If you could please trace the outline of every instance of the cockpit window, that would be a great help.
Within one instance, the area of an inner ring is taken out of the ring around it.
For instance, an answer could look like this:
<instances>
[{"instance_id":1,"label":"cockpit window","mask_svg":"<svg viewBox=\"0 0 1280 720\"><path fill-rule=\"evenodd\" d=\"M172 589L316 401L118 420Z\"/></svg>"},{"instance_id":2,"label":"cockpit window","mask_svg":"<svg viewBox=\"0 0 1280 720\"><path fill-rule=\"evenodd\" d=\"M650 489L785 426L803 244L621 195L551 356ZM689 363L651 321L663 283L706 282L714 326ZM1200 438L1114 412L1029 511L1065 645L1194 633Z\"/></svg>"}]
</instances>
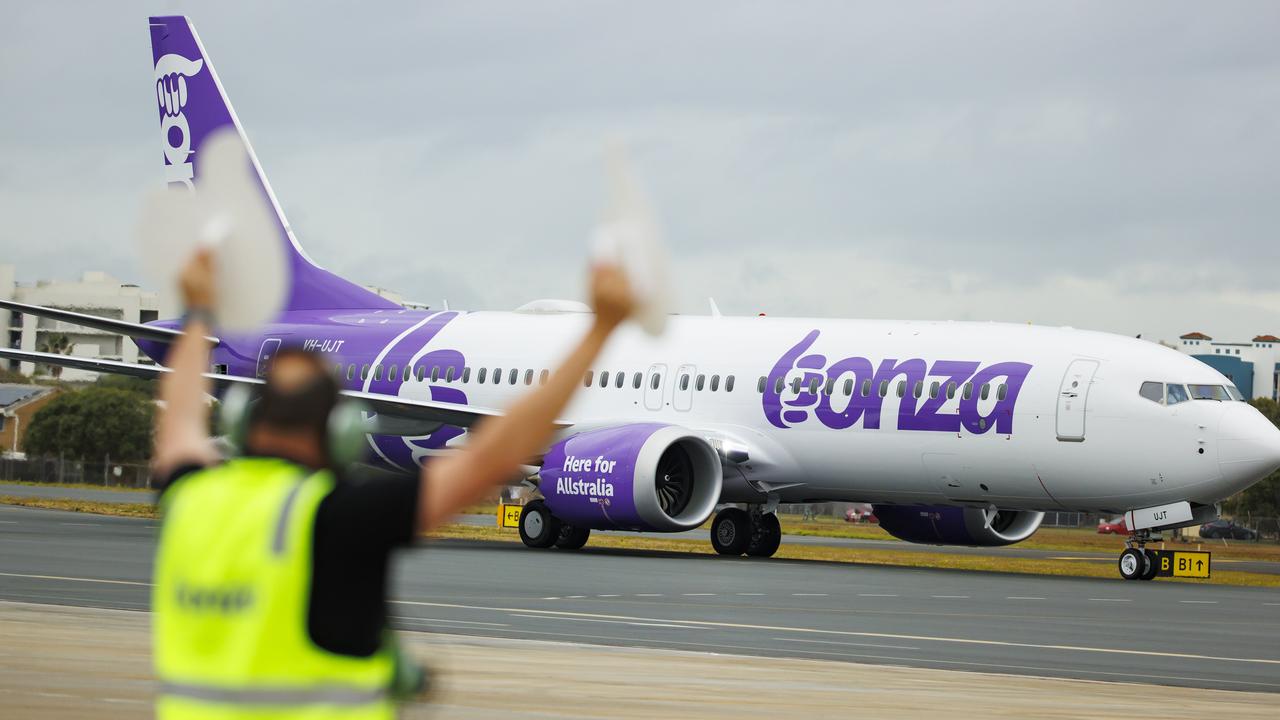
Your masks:
<instances>
[{"instance_id":1,"label":"cockpit window","mask_svg":"<svg viewBox=\"0 0 1280 720\"><path fill-rule=\"evenodd\" d=\"M1233 400L1238 401L1245 401L1245 398L1241 392L1233 385L1229 385L1225 387Z\"/></svg>"},{"instance_id":2,"label":"cockpit window","mask_svg":"<svg viewBox=\"0 0 1280 720\"><path fill-rule=\"evenodd\" d=\"M1180 385L1171 384L1167 386L1167 405L1174 405L1186 401L1190 399L1184 386Z\"/></svg>"},{"instance_id":3,"label":"cockpit window","mask_svg":"<svg viewBox=\"0 0 1280 720\"><path fill-rule=\"evenodd\" d=\"M1227 401L1231 399L1226 390L1223 386L1213 385L1188 385L1192 399L1201 400L1208 400Z\"/></svg>"},{"instance_id":4,"label":"cockpit window","mask_svg":"<svg viewBox=\"0 0 1280 720\"><path fill-rule=\"evenodd\" d=\"M1139 393L1141 397L1157 403L1162 403L1164 396L1164 383L1148 381L1142 383Z\"/></svg>"}]
</instances>

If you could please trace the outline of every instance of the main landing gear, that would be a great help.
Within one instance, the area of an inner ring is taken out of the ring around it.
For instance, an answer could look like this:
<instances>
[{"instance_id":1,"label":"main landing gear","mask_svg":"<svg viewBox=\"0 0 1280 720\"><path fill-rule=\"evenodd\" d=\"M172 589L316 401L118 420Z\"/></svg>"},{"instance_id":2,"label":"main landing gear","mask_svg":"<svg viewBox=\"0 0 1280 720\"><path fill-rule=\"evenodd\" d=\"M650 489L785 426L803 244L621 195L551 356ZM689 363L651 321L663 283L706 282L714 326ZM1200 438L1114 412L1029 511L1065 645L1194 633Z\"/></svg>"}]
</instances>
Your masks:
<instances>
[{"instance_id":1,"label":"main landing gear","mask_svg":"<svg viewBox=\"0 0 1280 720\"><path fill-rule=\"evenodd\" d=\"M1149 581L1155 578L1158 568L1155 552L1145 548L1145 544L1153 539L1149 530L1140 530L1130 534L1126 541L1126 548L1121 554L1118 561L1119 572L1124 579Z\"/></svg>"},{"instance_id":2,"label":"main landing gear","mask_svg":"<svg viewBox=\"0 0 1280 720\"><path fill-rule=\"evenodd\" d=\"M522 542L528 547L543 549L553 547L568 550L576 550L582 548L588 541L591 529L575 527L555 518L542 500L535 500L526 504L522 510L519 525L519 531Z\"/></svg>"},{"instance_id":3,"label":"main landing gear","mask_svg":"<svg viewBox=\"0 0 1280 720\"><path fill-rule=\"evenodd\" d=\"M779 521L775 513L763 511L763 506L752 506L749 511L734 507L727 507L717 513L711 525L711 542L717 553L724 555L746 555L754 557L771 557L779 547L782 533Z\"/></svg>"}]
</instances>

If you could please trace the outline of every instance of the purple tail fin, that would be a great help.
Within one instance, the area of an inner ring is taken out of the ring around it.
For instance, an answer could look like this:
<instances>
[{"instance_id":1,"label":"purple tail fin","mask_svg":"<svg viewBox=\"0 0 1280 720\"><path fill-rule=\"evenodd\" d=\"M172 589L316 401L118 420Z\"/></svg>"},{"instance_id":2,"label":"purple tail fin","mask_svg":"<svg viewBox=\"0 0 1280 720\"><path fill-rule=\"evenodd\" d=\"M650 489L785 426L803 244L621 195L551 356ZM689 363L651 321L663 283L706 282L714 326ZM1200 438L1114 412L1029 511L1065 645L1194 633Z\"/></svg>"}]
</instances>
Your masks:
<instances>
[{"instance_id":1,"label":"purple tail fin","mask_svg":"<svg viewBox=\"0 0 1280 720\"><path fill-rule=\"evenodd\" d=\"M150 17L150 30L155 71L154 76L164 149L166 182L192 186L192 179L199 177L201 145L212 132L223 127L233 127L240 136L265 195L274 210L278 223L280 240L285 246L291 272L290 289L285 307L287 311L310 310L399 308L396 304L319 267L304 252L294 236L193 26L185 16Z\"/></svg>"}]
</instances>

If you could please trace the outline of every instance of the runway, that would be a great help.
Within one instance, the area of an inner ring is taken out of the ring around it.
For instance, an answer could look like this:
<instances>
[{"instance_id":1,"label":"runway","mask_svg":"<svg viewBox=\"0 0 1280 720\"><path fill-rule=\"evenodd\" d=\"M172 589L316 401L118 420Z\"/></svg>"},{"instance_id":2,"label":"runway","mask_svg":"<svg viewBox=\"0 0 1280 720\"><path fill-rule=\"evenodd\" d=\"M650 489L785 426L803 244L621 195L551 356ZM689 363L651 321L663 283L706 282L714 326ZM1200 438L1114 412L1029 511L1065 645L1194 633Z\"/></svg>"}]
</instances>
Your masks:
<instances>
[{"instance_id":1,"label":"runway","mask_svg":"<svg viewBox=\"0 0 1280 720\"><path fill-rule=\"evenodd\" d=\"M1274 692L1280 691L1280 595L1271 589L1032 576L591 549L576 553L530 550L514 544L448 541L405 552L398 561L392 610L396 625L407 630L505 638L544 639L617 646L667 648L764 657L789 657L1015 674ZM0 600L146 610L156 522L0 506Z\"/></svg>"}]
</instances>

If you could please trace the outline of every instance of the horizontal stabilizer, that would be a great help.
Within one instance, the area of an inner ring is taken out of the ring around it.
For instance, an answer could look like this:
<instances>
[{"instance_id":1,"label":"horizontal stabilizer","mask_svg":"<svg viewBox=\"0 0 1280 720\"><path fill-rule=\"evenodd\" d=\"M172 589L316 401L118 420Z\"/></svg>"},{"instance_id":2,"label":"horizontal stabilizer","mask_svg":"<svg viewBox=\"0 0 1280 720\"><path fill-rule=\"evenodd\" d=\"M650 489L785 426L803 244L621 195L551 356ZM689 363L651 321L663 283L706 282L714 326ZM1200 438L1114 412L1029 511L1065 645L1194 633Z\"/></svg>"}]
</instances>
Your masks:
<instances>
[{"instance_id":1,"label":"horizontal stabilizer","mask_svg":"<svg viewBox=\"0 0 1280 720\"><path fill-rule=\"evenodd\" d=\"M435 423L461 427L470 427L484 418L501 415L500 411L450 403L411 399L352 390L342 390L343 395L361 402L371 411L390 418L421 423ZM125 375L147 379L156 379L172 371L168 367L136 364L117 361L0 348L0 357L26 362L39 363L89 371ZM210 379L219 391L237 385L259 385L263 380L239 376L207 373L203 376Z\"/></svg>"},{"instance_id":2,"label":"horizontal stabilizer","mask_svg":"<svg viewBox=\"0 0 1280 720\"><path fill-rule=\"evenodd\" d=\"M8 300L0 300L0 308L55 320L83 327L117 333L129 337L163 343L169 343L184 335L182 331L164 327L135 323L65 310L34 305ZM215 345L219 344L218 338L206 338Z\"/></svg>"}]
</instances>

